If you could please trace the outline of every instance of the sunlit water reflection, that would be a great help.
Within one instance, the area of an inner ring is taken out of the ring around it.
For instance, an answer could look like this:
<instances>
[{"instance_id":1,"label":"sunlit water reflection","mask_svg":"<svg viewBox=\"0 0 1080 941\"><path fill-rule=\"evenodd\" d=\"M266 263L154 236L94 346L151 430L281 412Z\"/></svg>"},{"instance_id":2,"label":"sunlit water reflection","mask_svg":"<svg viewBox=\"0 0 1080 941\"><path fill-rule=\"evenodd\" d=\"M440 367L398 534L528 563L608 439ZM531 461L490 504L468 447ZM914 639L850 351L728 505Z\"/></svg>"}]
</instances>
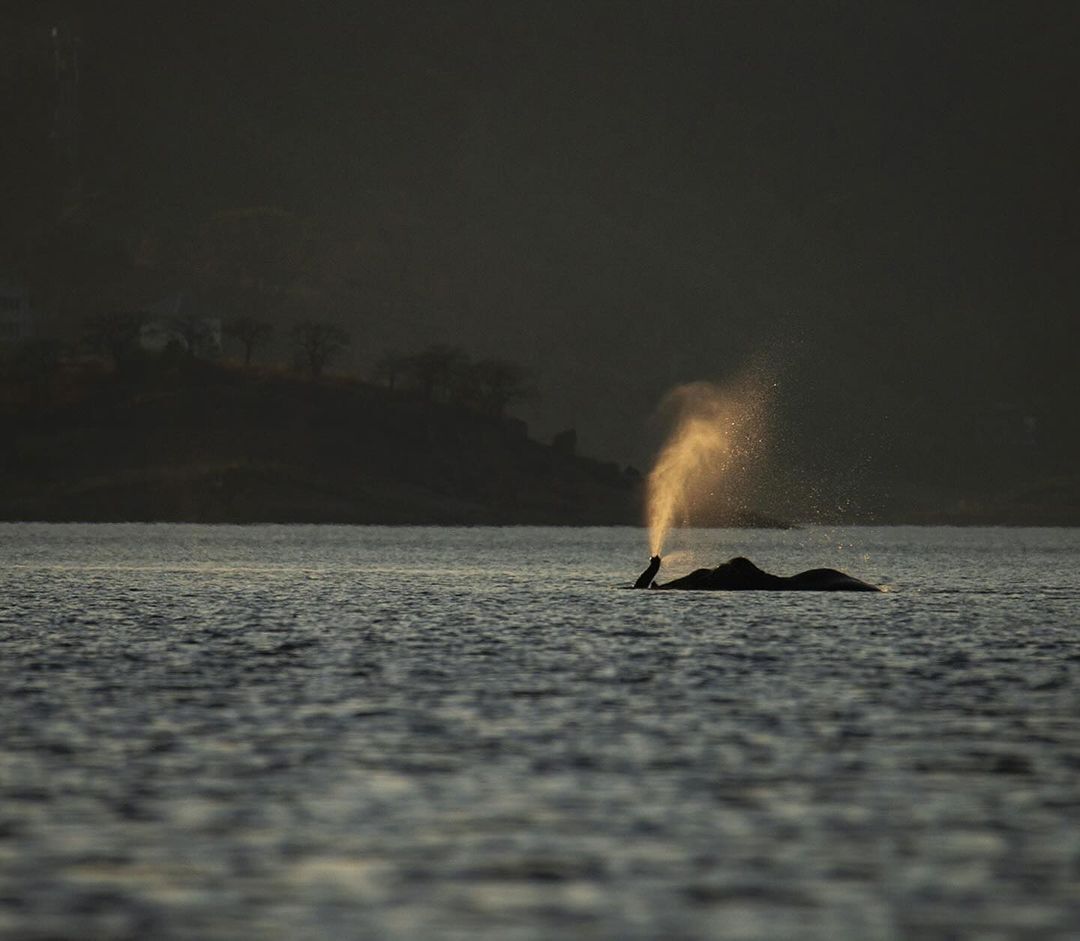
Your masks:
<instances>
[{"instance_id":1,"label":"sunlit water reflection","mask_svg":"<svg viewBox=\"0 0 1080 941\"><path fill-rule=\"evenodd\" d=\"M777 574L828 565L891 588L887 594L621 592L648 560L642 530L1 525L0 542L0 936L23 939L488 938L1072 937L1080 924L1080 539L1078 530L871 529L684 533L677 574L742 553Z\"/></svg>"}]
</instances>

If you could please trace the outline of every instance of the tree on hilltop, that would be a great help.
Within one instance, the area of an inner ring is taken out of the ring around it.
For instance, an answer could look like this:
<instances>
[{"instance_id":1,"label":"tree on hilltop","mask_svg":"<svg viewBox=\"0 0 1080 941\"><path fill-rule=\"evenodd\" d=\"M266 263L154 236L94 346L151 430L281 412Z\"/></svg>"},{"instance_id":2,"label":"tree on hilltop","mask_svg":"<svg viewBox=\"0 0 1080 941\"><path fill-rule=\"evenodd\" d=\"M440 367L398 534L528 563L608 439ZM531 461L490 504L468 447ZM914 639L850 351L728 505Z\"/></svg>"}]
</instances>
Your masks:
<instances>
[{"instance_id":1,"label":"tree on hilltop","mask_svg":"<svg viewBox=\"0 0 1080 941\"><path fill-rule=\"evenodd\" d=\"M469 359L467 354L459 348L443 344L436 344L405 358L405 372L420 392L425 401L433 401L437 399L448 400L462 370L467 366Z\"/></svg>"},{"instance_id":2,"label":"tree on hilltop","mask_svg":"<svg viewBox=\"0 0 1080 941\"><path fill-rule=\"evenodd\" d=\"M265 345L273 335L274 327L270 322L250 315L238 315L226 321L223 327L223 332L240 343L244 351L244 366L249 368L254 353L256 349Z\"/></svg>"},{"instance_id":3,"label":"tree on hilltop","mask_svg":"<svg viewBox=\"0 0 1080 941\"><path fill-rule=\"evenodd\" d=\"M349 346L351 339L349 332L338 325L325 322L311 321L302 321L293 327L291 335L295 365L313 378L319 378L323 373L325 368Z\"/></svg>"},{"instance_id":4,"label":"tree on hilltop","mask_svg":"<svg viewBox=\"0 0 1080 941\"><path fill-rule=\"evenodd\" d=\"M83 338L85 343L92 351L106 356L112 360L114 368L119 368L133 357L139 349L140 333L146 320L146 315L139 311L107 311L90 316L84 321Z\"/></svg>"},{"instance_id":5,"label":"tree on hilltop","mask_svg":"<svg viewBox=\"0 0 1080 941\"><path fill-rule=\"evenodd\" d=\"M374 367L374 377L377 382L384 382L390 392L396 391L399 380L406 375L409 368L410 357L395 351L389 351L381 357Z\"/></svg>"},{"instance_id":6,"label":"tree on hilltop","mask_svg":"<svg viewBox=\"0 0 1080 941\"><path fill-rule=\"evenodd\" d=\"M535 391L530 382L528 371L520 365L511 361L499 359L477 361L468 368L470 379L469 386L471 395L478 410L500 417L504 416L507 408L512 402L527 399L536 395Z\"/></svg>"},{"instance_id":7,"label":"tree on hilltop","mask_svg":"<svg viewBox=\"0 0 1080 941\"><path fill-rule=\"evenodd\" d=\"M536 393L527 370L519 364L505 359L487 359L473 362L467 353L460 348L444 344L435 344L417 353L404 355L394 352L388 353L376 364L375 376L393 391L400 383L418 391L425 401L440 401L501 417L511 403L533 397Z\"/></svg>"}]
</instances>

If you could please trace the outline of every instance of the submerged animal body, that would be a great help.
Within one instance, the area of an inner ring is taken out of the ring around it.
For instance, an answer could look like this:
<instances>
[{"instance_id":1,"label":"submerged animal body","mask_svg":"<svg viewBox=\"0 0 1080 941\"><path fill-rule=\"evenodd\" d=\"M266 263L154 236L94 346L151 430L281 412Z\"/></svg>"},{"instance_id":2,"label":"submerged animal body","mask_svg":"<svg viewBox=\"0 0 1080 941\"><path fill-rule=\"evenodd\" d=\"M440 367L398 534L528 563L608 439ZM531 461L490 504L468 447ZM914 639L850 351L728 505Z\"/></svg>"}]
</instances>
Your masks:
<instances>
[{"instance_id":1,"label":"submerged animal body","mask_svg":"<svg viewBox=\"0 0 1080 941\"><path fill-rule=\"evenodd\" d=\"M703 568L663 584L651 584L656 590L696 590L719 591L748 590L841 591L881 591L877 587L834 569L823 568L810 570L791 576L778 576L763 571L746 558L737 557L712 569Z\"/></svg>"}]
</instances>

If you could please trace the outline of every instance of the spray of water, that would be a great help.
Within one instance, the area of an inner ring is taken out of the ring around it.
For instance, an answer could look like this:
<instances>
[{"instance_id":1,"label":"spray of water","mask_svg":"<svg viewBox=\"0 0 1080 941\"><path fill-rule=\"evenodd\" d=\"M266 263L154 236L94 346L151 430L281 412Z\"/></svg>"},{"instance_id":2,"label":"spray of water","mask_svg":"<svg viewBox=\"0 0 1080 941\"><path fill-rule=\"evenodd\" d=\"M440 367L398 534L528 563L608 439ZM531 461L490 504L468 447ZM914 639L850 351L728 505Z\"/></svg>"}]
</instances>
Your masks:
<instances>
[{"instance_id":1,"label":"spray of water","mask_svg":"<svg viewBox=\"0 0 1080 941\"><path fill-rule=\"evenodd\" d=\"M661 555L671 527L694 524L695 513L709 507L738 505L737 495L725 491L748 466L761 449L766 400L765 385L758 381L746 379L722 387L703 381L675 387L665 398L660 411L671 420L672 429L648 477L646 510L651 554Z\"/></svg>"}]
</instances>

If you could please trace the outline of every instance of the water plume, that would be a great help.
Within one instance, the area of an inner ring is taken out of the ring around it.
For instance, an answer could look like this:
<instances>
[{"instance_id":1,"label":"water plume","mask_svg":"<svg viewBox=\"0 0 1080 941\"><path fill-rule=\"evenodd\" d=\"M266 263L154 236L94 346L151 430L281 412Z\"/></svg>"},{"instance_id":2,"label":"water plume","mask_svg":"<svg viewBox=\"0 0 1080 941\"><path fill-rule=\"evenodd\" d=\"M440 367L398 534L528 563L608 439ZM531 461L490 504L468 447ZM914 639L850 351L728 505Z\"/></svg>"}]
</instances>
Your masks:
<instances>
[{"instance_id":1,"label":"water plume","mask_svg":"<svg viewBox=\"0 0 1080 941\"><path fill-rule=\"evenodd\" d=\"M719 510L729 513L740 504L740 496L731 489L761 449L766 399L765 384L752 379L745 379L723 387L707 382L696 382L679 386L666 395L660 411L671 418L672 430L660 451L647 481L646 511L651 555L661 554L670 529L674 526L690 525Z\"/></svg>"}]
</instances>

